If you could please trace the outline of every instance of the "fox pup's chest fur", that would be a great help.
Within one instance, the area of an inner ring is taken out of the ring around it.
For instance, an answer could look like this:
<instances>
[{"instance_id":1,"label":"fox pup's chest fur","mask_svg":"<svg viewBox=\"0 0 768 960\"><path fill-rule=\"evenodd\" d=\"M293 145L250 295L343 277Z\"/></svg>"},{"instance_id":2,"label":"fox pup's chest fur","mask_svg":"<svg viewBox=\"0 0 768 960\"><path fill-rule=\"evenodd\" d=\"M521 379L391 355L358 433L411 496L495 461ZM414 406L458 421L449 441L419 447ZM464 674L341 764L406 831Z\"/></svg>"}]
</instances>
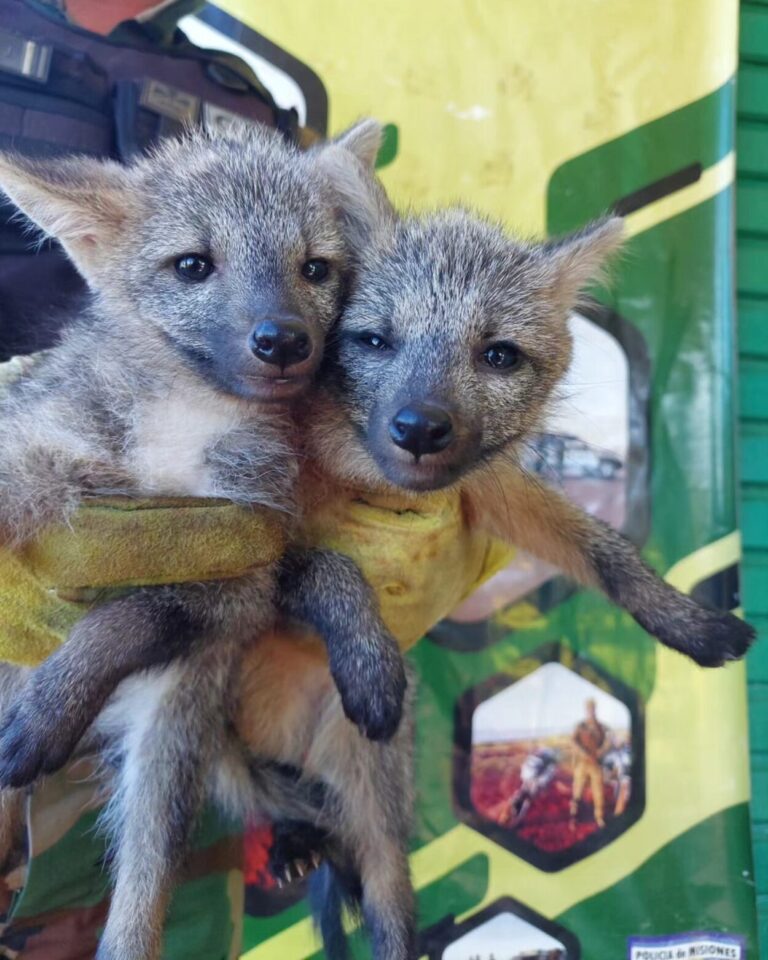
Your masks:
<instances>
[{"instance_id":1,"label":"fox pup's chest fur","mask_svg":"<svg viewBox=\"0 0 768 960\"><path fill-rule=\"evenodd\" d=\"M137 403L131 439L133 470L141 482L141 489L148 494L205 497L218 495L217 473L210 463L210 452L231 431L246 424L247 420L242 402L196 385L175 384L165 393Z\"/></svg>"}]
</instances>

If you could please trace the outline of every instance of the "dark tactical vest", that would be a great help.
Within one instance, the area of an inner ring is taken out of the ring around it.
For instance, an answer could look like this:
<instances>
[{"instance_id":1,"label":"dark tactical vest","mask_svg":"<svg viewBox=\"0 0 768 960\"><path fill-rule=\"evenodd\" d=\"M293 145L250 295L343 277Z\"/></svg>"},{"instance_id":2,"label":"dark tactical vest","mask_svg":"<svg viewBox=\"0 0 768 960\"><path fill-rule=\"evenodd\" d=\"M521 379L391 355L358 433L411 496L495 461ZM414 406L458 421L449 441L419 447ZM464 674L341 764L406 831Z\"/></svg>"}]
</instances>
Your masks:
<instances>
[{"instance_id":1,"label":"dark tactical vest","mask_svg":"<svg viewBox=\"0 0 768 960\"><path fill-rule=\"evenodd\" d=\"M124 30L119 40L103 37L68 23L32 0L0 0L0 148L43 157L77 152L124 161L145 150L159 138L173 134L191 122L215 127L236 116L282 129L288 137L296 137L296 111L279 109L268 92L242 63L225 54L195 48L178 32L173 46L159 47L139 28L127 42ZM86 296L84 283L55 243L33 246L9 203L0 201L0 360L51 345L62 316Z\"/></svg>"}]
</instances>

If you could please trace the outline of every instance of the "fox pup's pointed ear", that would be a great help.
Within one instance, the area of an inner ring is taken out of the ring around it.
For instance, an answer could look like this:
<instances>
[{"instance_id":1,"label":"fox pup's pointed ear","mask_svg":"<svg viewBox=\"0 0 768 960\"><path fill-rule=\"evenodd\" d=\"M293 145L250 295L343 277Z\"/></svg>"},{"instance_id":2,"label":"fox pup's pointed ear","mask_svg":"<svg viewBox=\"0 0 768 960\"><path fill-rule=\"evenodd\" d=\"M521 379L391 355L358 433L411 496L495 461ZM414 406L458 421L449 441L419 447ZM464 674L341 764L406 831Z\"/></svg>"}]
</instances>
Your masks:
<instances>
[{"instance_id":1,"label":"fox pup's pointed ear","mask_svg":"<svg viewBox=\"0 0 768 960\"><path fill-rule=\"evenodd\" d=\"M17 155L0 153L0 190L43 232L59 241L85 278L90 281L99 260L99 252L123 228L129 209L126 186L127 170L116 163L80 157L42 162Z\"/></svg>"},{"instance_id":2,"label":"fox pup's pointed ear","mask_svg":"<svg viewBox=\"0 0 768 960\"><path fill-rule=\"evenodd\" d=\"M577 302L580 292L589 282L600 279L609 258L620 249L624 238L624 223L621 217L607 217L590 224L574 234L545 243L542 248L553 292L562 308L569 309Z\"/></svg>"},{"instance_id":3,"label":"fox pup's pointed ear","mask_svg":"<svg viewBox=\"0 0 768 960\"><path fill-rule=\"evenodd\" d=\"M375 176L373 170L381 138L382 126L376 120L364 120L352 127L337 138L318 148L316 154L321 175L325 178L334 197L350 248L355 251L367 245L380 230L395 221L396 214L383 188Z\"/></svg>"},{"instance_id":4,"label":"fox pup's pointed ear","mask_svg":"<svg viewBox=\"0 0 768 960\"><path fill-rule=\"evenodd\" d=\"M348 151L358 158L367 167L373 171L383 137L383 125L371 117L358 122L336 137L332 143Z\"/></svg>"}]
</instances>

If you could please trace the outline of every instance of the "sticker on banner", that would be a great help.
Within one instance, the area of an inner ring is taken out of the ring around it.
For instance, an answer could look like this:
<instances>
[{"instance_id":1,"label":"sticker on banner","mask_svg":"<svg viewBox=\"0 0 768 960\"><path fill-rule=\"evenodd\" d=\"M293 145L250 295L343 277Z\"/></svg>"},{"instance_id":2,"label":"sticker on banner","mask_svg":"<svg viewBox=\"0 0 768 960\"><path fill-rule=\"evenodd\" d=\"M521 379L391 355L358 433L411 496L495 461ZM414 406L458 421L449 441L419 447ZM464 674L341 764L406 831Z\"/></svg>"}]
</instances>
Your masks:
<instances>
[{"instance_id":1,"label":"sticker on banner","mask_svg":"<svg viewBox=\"0 0 768 960\"><path fill-rule=\"evenodd\" d=\"M745 937L718 933L707 933L697 932L665 937L633 937L629 939L629 947L628 960L746 960Z\"/></svg>"}]
</instances>

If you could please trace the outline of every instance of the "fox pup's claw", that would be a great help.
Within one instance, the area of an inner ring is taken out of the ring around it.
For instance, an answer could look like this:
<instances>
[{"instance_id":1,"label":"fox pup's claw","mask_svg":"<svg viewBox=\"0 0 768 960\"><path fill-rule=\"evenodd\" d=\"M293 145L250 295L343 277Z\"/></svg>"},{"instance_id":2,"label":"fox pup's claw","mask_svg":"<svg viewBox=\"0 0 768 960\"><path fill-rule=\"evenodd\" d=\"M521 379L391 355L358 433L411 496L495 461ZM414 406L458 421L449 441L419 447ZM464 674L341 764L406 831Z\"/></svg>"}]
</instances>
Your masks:
<instances>
[{"instance_id":1,"label":"fox pup's claw","mask_svg":"<svg viewBox=\"0 0 768 960\"><path fill-rule=\"evenodd\" d=\"M333 674L341 699L344 712L348 719L357 726L365 737L374 741L386 741L392 738L397 731L401 720L407 681L403 662L398 650L396 657L382 658L379 651L370 656L367 661L365 657L355 657L336 667Z\"/></svg>"},{"instance_id":2,"label":"fox pup's claw","mask_svg":"<svg viewBox=\"0 0 768 960\"><path fill-rule=\"evenodd\" d=\"M308 823L290 821L275 824L272 844L269 854L269 868L279 888L298 880L302 879L319 866L323 858L322 852L327 841L326 832Z\"/></svg>"},{"instance_id":3,"label":"fox pup's claw","mask_svg":"<svg viewBox=\"0 0 768 960\"><path fill-rule=\"evenodd\" d=\"M80 737L79 732L70 736L68 730L60 725L55 713L49 713L42 704L37 704L37 698L22 694L22 698L7 711L0 726L0 787L20 788L33 783L39 776L52 773L61 768L70 757Z\"/></svg>"},{"instance_id":4,"label":"fox pup's claw","mask_svg":"<svg viewBox=\"0 0 768 960\"><path fill-rule=\"evenodd\" d=\"M275 880L279 889L306 878L312 872L320 866L322 859L317 852L311 851L309 860L297 859L288 863L283 867L282 874L278 874L273 871Z\"/></svg>"}]
</instances>

